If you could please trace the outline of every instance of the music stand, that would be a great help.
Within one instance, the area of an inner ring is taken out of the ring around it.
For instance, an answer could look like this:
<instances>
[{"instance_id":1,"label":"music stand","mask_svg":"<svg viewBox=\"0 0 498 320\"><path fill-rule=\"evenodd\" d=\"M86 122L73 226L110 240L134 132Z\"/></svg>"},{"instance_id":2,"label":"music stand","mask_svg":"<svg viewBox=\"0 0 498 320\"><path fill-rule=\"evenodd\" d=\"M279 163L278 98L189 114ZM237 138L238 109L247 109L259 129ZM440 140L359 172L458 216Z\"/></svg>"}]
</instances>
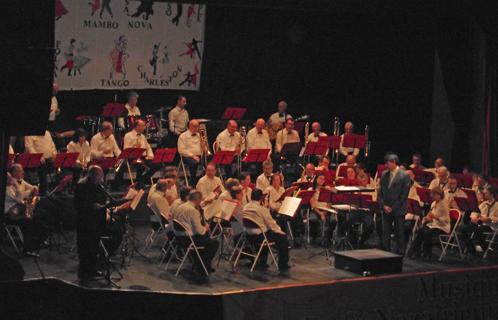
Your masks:
<instances>
[{"instance_id":1,"label":"music stand","mask_svg":"<svg viewBox=\"0 0 498 320\"><path fill-rule=\"evenodd\" d=\"M109 117L116 118L122 116L123 113L125 109L125 104L113 102L109 102L103 107L102 116L102 117L109 118Z\"/></svg>"},{"instance_id":2,"label":"music stand","mask_svg":"<svg viewBox=\"0 0 498 320\"><path fill-rule=\"evenodd\" d=\"M465 188L461 189L464 191L467 196L467 200L468 200L470 210L477 212L479 212L479 208L477 196L475 191L470 189L463 189Z\"/></svg>"},{"instance_id":3,"label":"music stand","mask_svg":"<svg viewBox=\"0 0 498 320\"><path fill-rule=\"evenodd\" d=\"M470 204L468 200L468 198L460 197L455 197L452 199L454 199L457 205L459 210L463 212L471 212L475 210L472 210Z\"/></svg>"},{"instance_id":4,"label":"music stand","mask_svg":"<svg viewBox=\"0 0 498 320\"><path fill-rule=\"evenodd\" d=\"M155 153L154 154L154 158L151 163L158 164L165 164L173 162L177 151L177 148L164 148L160 149L156 149Z\"/></svg>"},{"instance_id":5,"label":"music stand","mask_svg":"<svg viewBox=\"0 0 498 320\"><path fill-rule=\"evenodd\" d=\"M73 168L80 154L76 152L74 153L61 152L56 155L53 165L54 168L59 169L63 169L61 168L68 169Z\"/></svg>"},{"instance_id":6,"label":"music stand","mask_svg":"<svg viewBox=\"0 0 498 320\"><path fill-rule=\"evenodd\" d=\"M297 197L301 198L301 212L306 222L305 223L305 245L307 246L310 242L310 201L313 196L316 192L313 190L302 190L298 192Z\"/></svg>"},{"instance_id":7,"label":"music stand","mask_svg":"<svg viewBox=\"0 0 498 320\"><path fill-rule=\"evenodd\" d=\"M429 204L429 206L432 202L432 198L430 193L430 189L427 188L417 187L416 190L421 202L425 203L423 204Z\"/></svg>"},{"instance_id":8,"label":"music stand","mask_svg":"<svg viewBox=\"0 0 498 320\"><path fill-rule=\"evenodd\" d=\"M287 158L285 159L292 157L297 157L301 148L301 144L300 142L297 142L293 143L287 143L283 145L280 153L282 157Z\"/></svg>"},{"instance_id":9,"label":"music stand","mask_svg":"<svg viewBox=\"0 0 498 320\"><path fill-rule=\"evenodd\" d=\"M227 107L222 115L221 119L226 120L239 120L243 117L247 110L247 108L243 107Z\"/></svg>"},{"instance_id":10,"label":"music stand","mask_svg":"<svg viewBox=\"0 0 498 320\"><path fill-rule=\"evenodd\" d=\"M417 200L408 198L407 207L407 212L415 215L422 216L422 209L418 201Z\"/></svg>"},{"instance_id":11,"label":"music stand","mask_svg":"<svg viewBox=\"0 0 498 320\"><path fill-rule=\"evenodd\" d=\"M217 151L214 155L212 159L212 162L218 166L223 165L231 165L233 161L235 155L235 151L230 151L227 150L223 151ZM221 176L221 177L223 181L223 177ZM221 172L220 171L220 176L221 174Z\"/></svg>"},{"instance_id":12,"label":"music stand","mask_svg":"<svg viewBox=\"0 0 498 320\"><path fill-rule=\"evenodd\" d=\"M300 191L301 192L308 189L313 186L313 183L311 182L306 181L304 182L295 182L291 184L291 187L297 187Z\"/></svg>"},{"instance_id":13,"label":"music stand","mask_svg":"<svg viewBox=\"0 0 498 320\"><path fill-rule=\"evenodd\" d=\"M90 166L95 165L100 167L104 170L107 170L114 167L116 165L118 158L114 157L106 157L102 158L96 159L91 160L89 164L87 165Z\"/></svg>"},{"instance_id":14,"label":"music stand","mask_svg":"<svg viewBox=\"0 0 498 320\"><path fill-rule=\"evenodd\" d=\"M270 149L250 149L244 159L243 162L250 163L260 163L265 161L268 157L268 155L270 151Z\"/></svg>"},{"instance_id":15,"label":"music stand","mask_svg":"<svg viewBox=\"0 0 498 320\"><path fill-rule=\"evenodd\" d=\"M130 162L139 159L143 154L145 150L144 148L126 148L128 149L124 149L118 158L119 160L123 160L126 164L128 169L128 173L130 178L131 183L133 184L134 182L131 171Z\"/></svg>"},{"instance_id":16,"label":"music stand","mask_svg":"<svg viewBox=\"0 0 498 320\"><path fill-rule=\"evenodd\" d=\"M366 138L364 135L350 134L344 134L343 137L342 146L347 148L364 149L366 144Z\"/></svg>"},{"instance_id":17,"label":"music stand","mask_svg":"<svg viewBox=\"0 0 498 320\"><path fill-rule=\"evenodd\" d=\"M43 153L21 153L17 158L16 163L20 164L24 169L33 169L37 168L41 166L41 159L43 155Z\"/></svg>"}]
</instances>

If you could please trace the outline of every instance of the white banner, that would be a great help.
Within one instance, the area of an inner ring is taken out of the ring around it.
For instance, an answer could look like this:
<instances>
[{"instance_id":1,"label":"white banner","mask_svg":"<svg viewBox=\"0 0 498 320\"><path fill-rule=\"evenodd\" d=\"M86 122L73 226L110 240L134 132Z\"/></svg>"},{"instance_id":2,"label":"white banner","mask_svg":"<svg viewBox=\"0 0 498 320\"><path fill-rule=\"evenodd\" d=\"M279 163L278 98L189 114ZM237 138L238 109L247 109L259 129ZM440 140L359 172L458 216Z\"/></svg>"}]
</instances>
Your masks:
<instances>
[{"instance_id":1,"label":"white banner","mask_svg":"<svg viewBox=\"0 0 498 320\"><path fill-rule=\"evenodd\" d=\"M172 89L199 90L204 43L204 23L206 15L206 6L199 4L181 4L150 0L56 0L55 44L56 51L54 77L62 90L107 89Z\"/></svg>"}]
</instances>

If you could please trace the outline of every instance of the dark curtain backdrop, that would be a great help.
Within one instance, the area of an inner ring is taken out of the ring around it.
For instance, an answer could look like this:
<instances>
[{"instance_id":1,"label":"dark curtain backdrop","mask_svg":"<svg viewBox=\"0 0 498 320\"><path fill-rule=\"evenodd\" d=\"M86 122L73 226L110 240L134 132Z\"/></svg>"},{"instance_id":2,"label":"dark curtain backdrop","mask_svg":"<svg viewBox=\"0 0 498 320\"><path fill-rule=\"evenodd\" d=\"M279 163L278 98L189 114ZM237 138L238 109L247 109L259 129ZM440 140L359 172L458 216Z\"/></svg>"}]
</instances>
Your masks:
<instances>
[{"instance_id":1,"label":"dark curtain backdrop","mask_svg":"<svg viewBox=\"0 0 498 320\"><path fill-rule=\"evenodd\" d=\"M373 164L381 161L385 151L396 151L407 162L412 151L429 152L434 36L433 20L420 16L396 15L383 15L379 17L369 14L333 14L328 12L213 6L208 6L201 91L195 92L140 90L140 106L146 113L162 105L172 106L178 93L186 94L189 100L189 110L193 116L218 119L226 106L241 105L249 108L246 118L268 117L275 109L278 99L288 99L290 111L293 115L309 114L322 123L326 131L330 132L333 116L339 116L342 122L352 119L360 133L368 123L371 128ZM117 96L117 101L123 101L127 92L107 91L60 92L59 102L68 119L80 114L99 114L103 105Z\"/></svg>"}]
</instances>

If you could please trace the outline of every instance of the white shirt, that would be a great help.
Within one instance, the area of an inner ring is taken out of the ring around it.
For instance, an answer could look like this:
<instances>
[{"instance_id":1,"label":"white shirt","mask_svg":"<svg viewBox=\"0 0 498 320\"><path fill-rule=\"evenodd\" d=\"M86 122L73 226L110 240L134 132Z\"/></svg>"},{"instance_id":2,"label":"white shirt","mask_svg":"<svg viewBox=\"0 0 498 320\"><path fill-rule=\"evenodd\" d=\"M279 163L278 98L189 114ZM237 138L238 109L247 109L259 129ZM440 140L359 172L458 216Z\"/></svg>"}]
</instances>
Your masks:
<instances>
[{"instance_id":1,"label":"white shirt","mask_svg":"<svg viewBox=\"0 0 498 320\"><path fill-rule=\"evenodd\" d=\"M339 150L342 155L346 156L350 154L356 155L357 157L361 149L357 148L343 147L343 142L344 134L343 134L339 137L341 137L340 141L340 145Z\"/></svg>"},{"instance_id":2,"label":"white shirt","mask_svg":"<svg viewBox=\"0 0 498 320\"><path fill-rule=\"evenodd\" d=\"M78 142L71 141L67 146L67 152L70 153L79 153L78 157L77 162L83 165L87 165L90 162L91 152L89 143L86 141L82 144Z\"/></svg>"},{"instance_id":3,"label":"white shirt","mask_svg":"<svg viewBox=\"0 0 498 320\"><path fill-rule=\"evenodd\" d=\"M251 201L252 189L253 188L247 187L247 189L243 189L242 193L243 193L241 204L241 205L245 205L249 203Z\"/></svg>"},{"instance_id":4,"label":"white shirt","mask_svg":"<svg viewBox=\"0 0 498 320\"><path fill-rule=\"evenodd\" d=\"M219 133L216 139L217 147L222 151L234 151L241 146L242 138L239 132L236 131L232 134L229 133L227 129L226 129Z\"/></svg>"},{"instance_id":5,"label":"white shirt","mask_svg":"<svg viewBox=\"0 0 498 320\"><path fill-rule=\"evenodd\" d=\"M319 137L323 137L327 136L327 134L323 132L319 132L317 136L315 133L313 133L309 134L308 137L308 142L317 142L319 139Z\"/></svg>"},{"instance_id":6,"label":"white shirt","mask_svg":"<svg viewBox=\"0 0 498 320\"><path fill-rule=\"evenodd\" d=\"M125 134L124 139L124 149L133 148L141 148L145 149L145 150L143 154L147 159L153 159L154 155L153 151L144 134L138 134L137 131L133 130Z\"/></svg>"},{"instance_id":7,"label":"white shirt","mask_svg":"<svg viewBox=\"0 0 498 320\"><path fill-rule=\"evenodd\" d=\"M492 223L494 223L498 222L498 201L490 201L488 200L483 202L479 205L480 215L481 216L490 218ZM485 223L489 225L489 222Z\"/></svg>"},{"instance_id":8,"label":"white shirt","mask_svg":"<svg viewBox=\"0 0 498 320\"><path fill-rule=\"evenodd\" d=\"M188 201L178 206L175 210L175 219L182 223L185 227L187 232L191 235L202 235L207 232L206 227L202 225L201 214L194 206L191 202Z\"/></svg>"},{"instance_id":9,"label":"white shirt","mask_svg":"<svg viewBox=\"0 0 498 320\"><path fill-rule=\"evenodd\" d=\"M182 156L187 157L199 156L202 154L200 142L200 137L199 133L194 134L189 130L188 130L180 134L178 141L178 151Z\"/></svg>"},{"instance_id":10,"label":"white shirt","mask_svg":"<svg viewBox=\"0 0 498 320\"><path fill-rule=\"evenodd\" d=\"M140 117L141 115L141 113L139 107L137 106L132 107L127 103L126 105L125 103L126 117L132 117L130 116L136 117ZM121 118L118 118L118 126L122 128L125 128L125 121L123 117L119 117Z\"/></svg>"},{"instance_id":11,"label":"white shirt","mask_svg":"<svg viewBox=\"0 0 498 320\"><path fill-rule=\"evenodd\" d=\"M272 148L268 133L266 130L262 129L262 130L259 134L257 128L253 128L248 131L246 138L247 148L248 150L253 149L270 149L270 152Z\"/></svg>"},{"instance_id":12,"label":"white shirt","mask_svg":"<svg viewBox=\"0 0 498 320\"><path fill-rule=\"evenodd\" d=\"M278 211L283 203L277 202L285 191L284 187L279 187L278 191L277 189L276 189L272 186L271 186L266 189L264 193L269 195L268 196L268 205L270 210Z\"/></svg>"},{"instance_id":13,"label":"white shirt","mask_svg":"<svg viewBox=\"0 0 498 320\"><path fill-rule=\"evenodd\" d=\"M167 220L169 220L170 216L170 206L166 198L165 192L160 192L162 191L155 190L153 193L148 196L148 205L151 209L155 213L159 214Z\"/></svg>"},{"instance_id":14,"label":"white shirt","mask_svg":"<svg viewBox=\"0 0 498 320\"><path fill-rule=\"evenodd\" d=\"M268 121L270 125L276 124L278 123L282 124L288 119L292 119L292 117L290 114L286 113L280 114L279 112L275 112L269 117Z\"/></svg>"},{"instance_id":15,"label":"white shirt","mask_svg":"<svg viewBox=\"0 0 498 320\"><path fill-rule=\"evenodd\" d=\"M433 189L437 187L440 187L443 191L447 191L449 189L448 182L448 178L445 183L439 180L441 179L437 178L434 178L429 185L429 189Z\"/></svg>"},{"instance_id":16,"label":"white shirt","mask_svg":"<svg viewBox=\"0 0 498 320\"><path fill-rule=\"evenodd\" d=\"M97 133L97 134L93 136L90 143L91 155L92 159L98 158L109 157L113 157L113 156L117 157L122 153L118 146L116 142L115 138L112 134L106 138L101 133ZM106 150L110 150L110 152L105 152Z\"/></svg>"},{"instance_id":17,"label":"white shirt","mask_svg":"<svg viewBox=\"0 0 498 320\"><path fill-rule=\"evenodd\" d=\"M171 204L170 209L171 218L176 219L176 211L179 206L184 203L181 198L178 198Z\"/></svg>"},{"instance_id":18,"label":"white shirt","mask_svg":"<svg viewBox=\"0 0 498 320\"><path fill-rule=\"evenodd\" d=\"M269 210L265 207L260 205L260 203L256 201L252 201L243 207L243 217L247 217L254 221L261 227L263 232L267 232L269 230L280 233L283 232L271 215Z\"/></svg>"},{"instance_id":19,"label":"white shirt","mask_svg":"<svg viewBox=\"0 0 498 320\"><path fill-rule=\"evenodd\" d=\"M6 212L15 205L21 203L29 197L35 186L33 186L22 179L22 180L18 181L14 181L14 185L8 185L6 188L6 193L4 206L5 212Z\"/></svg>"},{"instance_id":20,"label":"white shirt","mask_svg":"<svg viewBox=\"0 0 498 320\"><path fill-rule=\"evenodd\" d=\"M170 132L175 133L173 134L179 135L187 130L188 127L189 117L188 111L184 108L181 108L177 106L176 106L168 113L169 127Z\"/></svg>"},{"instance_id":21,"label":"white shirt","mask_svg":"<svg viewBox=\"0 0 498 320\"><path fill-rule=\"evenodd\" d=\"M216 176L212 178L207 177L209 176L204 175L204 176L200 178L196 186L196 189L202 193L203 200L204 200L211 195L214 190L218 187L220 187L220 191L222 192L224 190L222 182L220 178Z\"/></svg>"},{"instance_id":22,"label":"white shirt","mask_svg":"<svg viewBox=\"0 0 498 320\"><path fill-rule=\"evenodd\" d=\"M293 143L300 142L300 138L298 133L296 130L292 129L290 132L286 129L282 129L277 133L276 138L275 148L276 152L281 152L283 146L288 143Z\"/></svg>"},{"instance_id":23,"label":"white shirt","mask_svg":"<svg viewBox=\"0 0 498 320\"><path fill-rule=\"evenodd\" d=\"M49 121L54 121L56 120L56 116L58 115L60 111L58 108L58 101L56 97L57 96L52 96L51 100L51 104L49 116Z\"/></svg>"},{"instance_id":24,"label":"white shirt","mask_svg":"<svg viewBox=\"0 0 498 320\"><path fill-rule=\"evenodd\" d=\"M270 177L268 177L263 173L259 175L256 180L256 188L259 189L264 192L270 185Z\"/></svg>"},{"instance_id":25,"label":"white shirt","mask_svg":"<svg viewBox=\"0 0 498 320\"><path fill-rule=\"evenodd\" d=\"M51 134L47 131L45 131L45 134L40 136L25 136L25 148L27 153L43 153L43 159L47 160L48 159L53 159L57 152L55 145L52 139Z\"/></svg>"}]
</instances>

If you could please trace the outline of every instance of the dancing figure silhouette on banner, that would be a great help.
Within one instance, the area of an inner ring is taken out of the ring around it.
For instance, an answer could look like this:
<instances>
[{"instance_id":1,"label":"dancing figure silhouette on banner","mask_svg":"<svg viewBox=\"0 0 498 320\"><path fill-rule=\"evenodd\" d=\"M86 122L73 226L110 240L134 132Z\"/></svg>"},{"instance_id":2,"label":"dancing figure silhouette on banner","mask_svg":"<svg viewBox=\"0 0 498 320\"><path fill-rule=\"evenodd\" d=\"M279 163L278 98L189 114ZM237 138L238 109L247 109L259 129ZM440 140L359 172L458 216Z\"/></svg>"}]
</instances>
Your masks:
<instances>
[{"instance_id":1,"label":"dancing figure silhouette on banner","mask_svg":"<svg viewBox=\"0 0 498 320\"><path fill-rule=\"evenodd\" d=\"M111 61L111 65L110 78L113 79L114 74L122 74L124 80L126 77L126 73L125 62L129 55L127 52L127 41L123 34L115 41L115 45L112 51L110 52L109 57Z\"/></svg>"}]
</instances>

